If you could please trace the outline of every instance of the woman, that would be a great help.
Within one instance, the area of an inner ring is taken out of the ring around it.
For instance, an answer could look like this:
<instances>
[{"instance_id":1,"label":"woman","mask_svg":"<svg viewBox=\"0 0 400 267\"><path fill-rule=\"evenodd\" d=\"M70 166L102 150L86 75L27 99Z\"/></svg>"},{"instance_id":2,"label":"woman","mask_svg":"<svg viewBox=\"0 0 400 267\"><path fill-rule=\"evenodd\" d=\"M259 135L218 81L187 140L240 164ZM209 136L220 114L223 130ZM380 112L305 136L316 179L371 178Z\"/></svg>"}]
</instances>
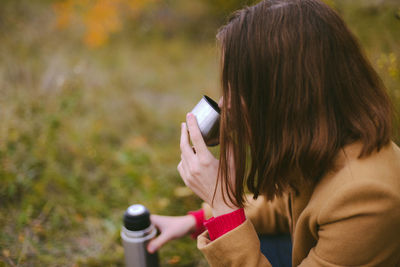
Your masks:
<instances>
[{"instance_id":1,"label":"woman","mask_svg":"<svg viewBox=\"0 0 400 267\"><path fill-rule=\"evenodd\" d=\"M181 143L182 159L177 168L183 180L207 205L193 216L171 217L153 216L152 220L161 229L161 235L148 246L149 251L153 251L169 240L179 237L201 227L203 210L207 219L212 214L213 218L204 222L206 229L198 238L198 247L204 254L211 266L270 266L268 259L261 253L257 233L275 233L290 232L293 244L292 266L400 266L400 150L391 140L391 112L390 103L383 84L362 52L357 42L340 17L326 5L317 0L267 0L237 12L217 36L222 52L222 103L220 143L221 147L220 160L215 159L205 146L193 114L187 116L188 129L182 124ZM246 202L246 187L251 196Z\"/></svg>"}]
</instances>

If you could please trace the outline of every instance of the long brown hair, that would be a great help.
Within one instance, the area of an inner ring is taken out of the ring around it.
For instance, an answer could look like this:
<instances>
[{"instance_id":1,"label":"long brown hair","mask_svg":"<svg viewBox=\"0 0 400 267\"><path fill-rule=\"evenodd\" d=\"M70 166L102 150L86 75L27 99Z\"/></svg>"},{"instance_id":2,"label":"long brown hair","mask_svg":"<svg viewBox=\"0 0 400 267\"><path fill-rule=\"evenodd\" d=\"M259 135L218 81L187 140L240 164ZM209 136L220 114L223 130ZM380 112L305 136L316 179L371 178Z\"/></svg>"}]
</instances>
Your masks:
<instances>
[{"instance_id":1,"label":"long brown hair","mask_svg":"<svg viewBox=\"0 0 400 267\"><path fill-rule=\"evenodd\" d=\"M363 53L356 39L336 12L319 0L265 0L253 6L237 11L226 25L220 29L217 38L221 46L221 79L224 102L222 107L221 130L220 136L221 146L219 180L222 190L228 189L229 200L243 208L245 185L255 198L261 193L271 199L303 180L315 183L328 171L332 169L335 156L345 145L358 141L362 142L363 147L359 157L367 156L390 142L391 130L391 105L382 82ZM233 157L234 173L229 172L229 162ZM229 182L233 174L236 178L234 185Z\"/></svg>"}]
</instances>

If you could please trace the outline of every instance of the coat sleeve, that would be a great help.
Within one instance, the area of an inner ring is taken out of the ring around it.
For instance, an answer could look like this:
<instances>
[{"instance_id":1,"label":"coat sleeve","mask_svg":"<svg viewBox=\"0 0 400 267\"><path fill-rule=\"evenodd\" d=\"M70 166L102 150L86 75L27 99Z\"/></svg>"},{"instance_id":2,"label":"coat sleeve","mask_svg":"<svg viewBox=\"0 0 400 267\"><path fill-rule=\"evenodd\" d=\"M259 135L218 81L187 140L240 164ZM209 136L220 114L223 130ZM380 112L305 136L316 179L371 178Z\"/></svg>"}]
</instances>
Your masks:
<instances>
[{"instance_id":1,"label":"coat sleeve","mask_svg":"<svg viewBox=\"0 0 400 267\"><path fill-rule=\"evenodd\" d=\"M289 222L288 199L286 194L279 198L276 198L272 201L267 201L264 196L259 196L255 201L251 194L246 195L247 200L246 205L244 209L245 210L246 218L250 220L254 227L257 233L262 234L272 234L289 233ZM202 207L205 212L205 218L208 219L212 216L212 212L210 206L204 203L203 203Z\"/></svg>"},{"instance_id":2,"label":"coat sleeve","mask_svg":"<svg viewBox=\"0 0 400 267\"><path fill-rule=\"evenodd\" d=\"M254 266L272 266L267 259L260 251L260 242L257 233L275 234L289 231L288 222L287 197L275 198L274 201L267 201L264 197L260 196L257 200L254 200L251 195L247 196L248 201L245 210L247 220L239 226L213 241L210 241L207 231L198 236L197 243L199 249L205 256L210 266L227 266L231 267ZM211 217L211 208L207 205L202 205L205 210L206 218Z\"/></svg>"},{"instance_id":3,"label":"coat sleeve","mask_svg":"<svg viewBox=\"0 0 400 267\"><path fill-rule=\"evenodd\" d=\"M252 224L248 219L246 221L236 228L213 241L209 240L207 231L201 234L198 238L197 245L200 251L203 253L211 267L240 267L247 266L251 267L256 266L271 266L270 262L263 255L260 250L260 243L257 234Z\"/></svg>"}]
</instances>

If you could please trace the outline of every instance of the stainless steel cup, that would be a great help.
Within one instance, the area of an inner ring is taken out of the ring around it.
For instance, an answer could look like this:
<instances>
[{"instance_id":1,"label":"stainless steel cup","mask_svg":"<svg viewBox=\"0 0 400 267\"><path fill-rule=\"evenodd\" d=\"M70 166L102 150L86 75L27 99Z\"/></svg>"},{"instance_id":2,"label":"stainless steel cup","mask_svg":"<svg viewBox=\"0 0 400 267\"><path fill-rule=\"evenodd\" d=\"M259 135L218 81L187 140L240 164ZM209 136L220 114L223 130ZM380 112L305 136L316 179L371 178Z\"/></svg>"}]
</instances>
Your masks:
<instances>
[{"instance_id":1,"label":"stainless steel cup","mask_svg":"<svg viewBox=\"0 0 400 267\"><path fill-rule=\"evenodd\" d=\"M195 115L200 130L206 145L210 146L214 146L219 144L219 131L220 113L220 109L217 103L209 97L205 95L203 97L193 109L191 113Z\"/></svg>"},{"instance_id":2,"label":"stainless steel cup","mask_svg":"<svg viewBox=\"0 0 400 267\"><path fill-rule=\"evenodd\" d=\"M158 267L159 263L157 251L153 254L148 253L146 248L149 241L155 237L157 232L156 228L151 224L149 211L142 205L138 204L129 207L124 214L124 226L122 227L121 236L124 249L126 267Z\"/></svg>"}]
</instances>

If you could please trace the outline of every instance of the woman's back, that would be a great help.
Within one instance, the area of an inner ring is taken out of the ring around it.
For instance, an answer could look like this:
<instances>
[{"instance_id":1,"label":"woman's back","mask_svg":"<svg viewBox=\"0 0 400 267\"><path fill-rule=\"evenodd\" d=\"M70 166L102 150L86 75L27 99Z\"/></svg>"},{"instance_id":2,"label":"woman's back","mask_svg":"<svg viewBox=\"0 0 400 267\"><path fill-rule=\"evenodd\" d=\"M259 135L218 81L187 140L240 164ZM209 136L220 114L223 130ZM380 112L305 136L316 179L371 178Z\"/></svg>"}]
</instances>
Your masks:
<instances>
[{"instance_id":1,"label":"woman's back","mask_svg":"<svg viewBox=\"0 0 400 267\"><path fill-rule=\"evenodd\" d=\"M400 266L400 149L396 144L391 143L368 157L359 159L358 156L362 145L357 143L348 146L339 153L336 161L339 165L336 170L329 173L313 188L309 187L300 188L300 193L292 192L271 202L258 200L254 206L249 205L246 214L249 220L228 233L211 242L205 232L198 240L198 247L205 255L211 266L240 266L240 263L246 262L245 266L270 266L259 250L244 244L257 244L258 240L253 225L257 226L257 232L271 231L271 227L274 223L273 229L285 229L287 223L292 234L293 248L292 266ZM284 211L278 209L275 213L286 216L286 220L276 216L271 216L273 208L285 206ZM265 217L275 217L275 221L269 221L269 225L265 225ZM223 257L217 257L223 251ZM242 244L237 247L231 244ZM261 228L264 223L265 229Z\"/></svg>"},{"instance_id":2,"label":"woman's back","mask_svg":"<svg viewBox=\"0 0 400 267\"><path fill-rule=\"evenodd\" d=\"M348 146L340 152L337 161L340 165L339 169L328 174L316 185L305 208L301 212L297 210L298 217L293 217L293 260L294 266L298 265L307 257L303 263L305 267L314 260L322 265L333 264L344 266L356 265L383 266L399 266L400 260L400 148L393 143L366 158L358 158L362 144L355 144ZM302 209L301 204L304 200L300 196L298 205L295 196L293 201L293 210ZM303 255L298 255L297 251L304 251L306 242L311 245Z\"/></svg>"}]
</instances>

